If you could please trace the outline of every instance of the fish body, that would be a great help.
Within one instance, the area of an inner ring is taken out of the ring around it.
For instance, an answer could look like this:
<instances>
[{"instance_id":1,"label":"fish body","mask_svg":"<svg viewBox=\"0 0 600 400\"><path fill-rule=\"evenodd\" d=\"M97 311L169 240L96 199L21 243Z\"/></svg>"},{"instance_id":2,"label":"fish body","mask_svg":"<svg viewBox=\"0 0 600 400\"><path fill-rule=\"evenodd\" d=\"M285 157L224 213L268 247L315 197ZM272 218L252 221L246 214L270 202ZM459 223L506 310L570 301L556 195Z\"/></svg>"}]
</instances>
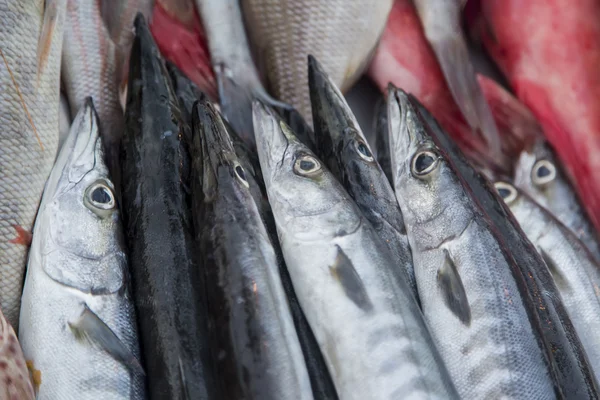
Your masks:
<instances>
[{"instance_id":1,"label":"fish body","mask_svg":"<svg viewBox=\"0 0 600 400\"><path fill-rule=\"evenodd\" d=\"M551 212L556 218L576 235L586 246L596 260L600 260L600 247L595 230L577 194L550 145L542 139L536 142L530 150L524 150L521 154L515 167L514 184L530 196L539 204Z\"/></svg>"},{"instance_id":2,"label":"fish body","mask_svg":"<svg viewBox=\"0 0 600 400\"><path fill-rule=\"evenodd\" d=\"M514 297L515 302L519 295L527 312L527 316L543 355L548 373L553 382L556 396L566 398L598 398L598 387L582 345L576 334L574 327L561 300L560 294L547 267L510 212L489 181L481 174L476 171L460 152L457 146L441 128L432 115L418 101L414 96L409 96L411 102L416 108L430 138L443 158L444 164L452 170L464 188L464 192L470 199L474 211L482 217L479 221L488 226L487 232L492 234L510 270L518 290ZM457 217L457 213L448 210L449 217ZM395 178L396 189L398 190L398 183ZM496 281L491 287L498 287ZM449 302L454 302L453 298L448 298ZM415 249L411 242L414 257ZM504 295L512 295L510 291ZM458 281L446 281L452 283Z\"/></svg>"},{"instance_id":3,"label":"fish body","mask_svg":"<svg viewBox=\"0 0 600 400\"><path fill-rule=\"evenodd\" d=\"M140 355L134 306L131 294L121 221L113 185L104 161L97 117L92 102L88 100L80 110L48 180L36 220L23 294L19 334L25 357L41 375L37 395L37 399L145 399L144 375L139 361Z\"/></svg>"},{"instance_id":4,"label":"fish body","mask_svg":"<svg viewBox=\"0 0 600 400\"><path fill-rule=\"evenodd\" d=\"M311 387L302 353L280 278L276 256L258 209L250 192L246 174L238 160L225 125L210 103L203 101L193 109L194 149L193 180L194 218L207 291L209 313L211 320L211 346L216 362L217 374L224 398L287 399L313 399Z\"/></svg>"},{"instance_id":5,"label":"fish body","mask_svg":"<svg viewBox=\"0 0 600 400\"><path fill-rule=\"evenodd\" d=\"M595 173L600 165L600 143L598 136L600 129L600 76L597 71L600 60L600 3L593 0L582 0L574 1L562 0L550 2L539 0L524 2L513 0L483 0L470 2L479 9L479 36L491 56L506 76L515 94L535 115L543 128L545 136L556 151L575 187L596 229L600 229L600 180Z\"/></svg>"},{"instance_id":6,"label":"fish body","mask_svg":"<svg viewBox=\"0 0 600 400\"><path fill-rule=\"evenodd\" d=\"M396 199L394 191L372 152L356 119L341 93L317 61L309 55L309 81L313 112L313 120L317 153L320 159L326 163L329 169L343 185L358 207L390 250L393 260L397 263L400 279L405 279L418 301L418 296L413 267L411 253L401 212Z\"/></svg>"},{"instance_id":7,"label":"fish body","mask_svg":"<svg viewBox=\"0 0 600 400\"><path fill-rule=\"evenodd\" d=\"M0 342L0 365L4 365L0 372L0 379L3 383L2 389L0 389L0 400L10 400L14 399L25 400L35 400L35 394L30 375L23 353L15 332L13 328L0 310L0 336L2 339Z\"/></svg>"},{"instance_id":8,"label":"fish body","mask_svg":"<svg viewBox=\"0 0 600 400\"><path fill-rule=\"evenodd\" d=\"M259 67L266 77L267 86L276 98L294 106L307 121L312 121L310 97L306 84L308 79L306 64L307 56L311 55L323 62L323 67L336 85L344 92L357 81L368 65L384 29L393 0L244 0L241 2L250 39Z\"/></svg>"},{"instance_id":9,"label":"fish body","mask_svg":"<svg viewBox=\"0 0 600 400\"><path fill-rule=\"evenodd\" d=\"M562 299L583 345L589 361L595 372L596 379L600 379L600 342L597 333L600 329L600 321L597 317L600 313L600 266L581 241L566 226L561 223L549 212L538 204L530 197L507 182L500 181L496 183L496 188L509 206L518 222L544 259L553 277Z\"/></svg>"},{"instance_id":10,"label":"fish body","mask_svg":"<svg viewBox=\"0 0 600 400\"><path fill-rule=\"evenodd\" d=\"M377 160L391 185L393 185L393 176L391 170L391 165L389 145L388 120L387 115L387 103L385 98L381 96L375 108L375 115L373 125L373 129L375 140L375 147Z\"/></svg>"},{"instance_id":11,"label":"fish body","mask_svg":"<svg viewBox=\"0 0 600 400\"><path fill-rule=\"evenodd\" d=\"M287 126L261 104L254 103L254 120L258 143L259 159L276 223L279 239L295 292L322 351L339 396L344 399L372 399L417 397L438 398L456 398L456 392L434 347L416 302L406 282L396 276L397 267L391 259L389 251L341 185L308 148L295 138Z\"/></svg>"},{"instance_id":12,"label":"fish body","mask_svg":"<svg viewBox=\"0 0 600 400\"><path fill-rule=\"evenodd\" d=\"M0 0L0 88L0 127L0 307L10 323L18 330L19 311L24 273L31 236L31 232L45 183L56 156L59 134L60 65L66 0L56 0L48 1L45 8L43 0L30 0L20 1Z\"/></svg>"},{"instance_id":13,"label":"fish body","mask_svg":"<svg viewBox=\"0 0 600 400\"><path fill-rule=\"evenodd\" d=\"M138 318L150 399L209 399L215 397L215 388L211 374L204 300L200 284L200 271L193 258L193 229L189 205L189 158L185 127L169 77L143 17L139 14L135 21L136 35L131 53L126 121L127 131L123 139L121 160L123 181L122 187L124 223L129 252L134 297Z\"/></svg>"}]
</instances>

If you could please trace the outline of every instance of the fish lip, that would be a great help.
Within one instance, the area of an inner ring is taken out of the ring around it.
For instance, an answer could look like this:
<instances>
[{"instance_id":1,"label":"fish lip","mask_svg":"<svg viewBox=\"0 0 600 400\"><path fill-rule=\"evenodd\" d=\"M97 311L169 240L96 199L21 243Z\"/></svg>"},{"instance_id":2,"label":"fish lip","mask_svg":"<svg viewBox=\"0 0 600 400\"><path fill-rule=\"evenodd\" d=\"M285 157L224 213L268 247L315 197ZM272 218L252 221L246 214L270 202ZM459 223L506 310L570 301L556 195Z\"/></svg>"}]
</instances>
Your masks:
<instances>
[{"instance_id":1,"label":"fish lip","mask_svg":"<svg viewBox=\"0 0 600 400\"><path fill-rule=\"evenodd\" d=\"M281 121L272 109L259 100L254 100L252 105L253 111L253 120L260 165L265 179L274 175L276 171L276 164L282 165L287 154L290 143L297 140L288 128L289 132L285 132L282 128L283 121Z\"/></svg>"}]
</instances>

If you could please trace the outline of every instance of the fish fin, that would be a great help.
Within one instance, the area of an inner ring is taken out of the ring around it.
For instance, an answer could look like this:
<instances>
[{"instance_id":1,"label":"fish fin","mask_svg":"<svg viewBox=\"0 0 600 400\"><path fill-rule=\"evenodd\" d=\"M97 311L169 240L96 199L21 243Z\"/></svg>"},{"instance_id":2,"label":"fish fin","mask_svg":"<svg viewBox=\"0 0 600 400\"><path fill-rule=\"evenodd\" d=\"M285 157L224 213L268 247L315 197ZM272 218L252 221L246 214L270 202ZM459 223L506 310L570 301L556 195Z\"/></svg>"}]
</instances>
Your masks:
<instances>
[{"instance_id":1,"label":"fish fin","mask_svg":"<svg viewBox=\"0 0 600 400\"><path fill-rule=\"evenodd\" d=\"M546 252L543 248L539 248L538 250L541 256L548 268L557 286L561 292L565 289L569 289L569 285L567 280L560 270L556 263L548 252Z\"/></svg>"},{"instance_id":2,"label":"fish fin","mask_svg":"<svg viewBox=\"0 0 600 400\"><path fill-rule=\"evenodd\" d=\"M37 53L37 76L36 87L39 86L40 79L43 74L48 62L48 60L55 33L57 19L59 15L59 4L60 0L46 0L40 36L38 40Z\"/></svg>"},{"instance_id":3,"label":"fish fin","mask_svg":"<svg viewBox=\"0 0 600 400\"><path fill-rule=\"evenodd\" d=\"M471 312L466 293L460 276L448 250L444 249L444 262L442 266L438 271L437 276L438 287L442 294L445 304L460 321L468 327L471 322Z\"/></svg>"},{"instance_id":4,"label":"fish fin","mask_svg":"<svg viewBox=\"0 0 600 400\"><path fill-rule=\"evenodd\" d=\"M31 245L32 237L32 233L24 228L20 226L15 224L13 226L16 232L16 237L8 242L10 243L23 245L27 247Z\"/></svg>"},{"instance_id":5,"label":"fish fin","mask_svg":"<svg viewBox=\"0 0 600 400\"><path fill-rule=\"evenodd\" d=\"M340 283L347 297L351 300L361 309L367 312L372 310L373 306L361 278L355 269L351 261L340 247L336 244L337 253L334 264L329 267L331 275Z\"/></svg>"},{"instance_id":6,"label":"fish fin","mask_svg":"<svg viewBox=\"0 0 600 400\"><path fill-rule=\"evenodd\" d=\"M490 109L476 78L474 68L470 60L467 46L462 34L456 34L440 40L434 40L430 41L438 60L451 93L462 114L474 132L481 134L486 142L491 154L494 158L499 159L501 154L501 143L498 131Z\"/></svg>"},{"instance_id":7,"label":"fish fin","mask_svg":"<svg viewBox=\"0 0 600 400\"><path fill-rule=\"evenodd\" d=\"M97 346L107 353L117 361L125 365L133 371L144 375L145 373L140 363L135 356L104 321L84 304L84 309L77 321L67 323L76 338L81 341L86 340L91 344Z\"/></svg>"}]
</instances>

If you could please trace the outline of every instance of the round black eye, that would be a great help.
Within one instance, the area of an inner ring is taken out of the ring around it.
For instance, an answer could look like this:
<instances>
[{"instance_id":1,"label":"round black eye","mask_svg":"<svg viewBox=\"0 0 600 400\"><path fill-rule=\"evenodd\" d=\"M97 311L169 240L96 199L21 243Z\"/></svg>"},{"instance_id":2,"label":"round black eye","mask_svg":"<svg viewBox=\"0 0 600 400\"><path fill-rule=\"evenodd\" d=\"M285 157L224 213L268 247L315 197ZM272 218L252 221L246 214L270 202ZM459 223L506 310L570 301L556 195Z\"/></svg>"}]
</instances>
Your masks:
<instances>
[{"instance_id":1,"label":"round black eye","mask_svg":"<svg viewBox=\"0 0 600 400\"><path fill-rule=\"evenodd\" d=\"M506 204L510 204L516 199L518 194L515 188L511 184L504 182L499 181L494 184L494 185L498 193L502 198Z\"/></svg>"},{"instance_id":2,"label":"round black eye","mask_svg":"<svg viewBox=\"0 0 600 400\"><path fill-rule=\"evenodd\" d=\"M425 176L432 172L437 166L439 158L437 154L431 151L423 151L418 153L413 157L412 168L414 174L418 176Z\"/></svg>"},{"instance_id":3,"label":"round black eye","mask_svg":"<svg viewBox=\"0 0 600 400\"><path fill-rule=\"evenodd\" d=\"M315 164L313 161L301 160L300 163L300 169L302 169L304 171L308 171L312 170L315 166Z\"/></svg>"},{"instance_id":4,"label":"round black eye","mask_svg":"<svg viewBox=\"0 0 600 400\"><path fill-rule=\"evenodd\" d=\"M314 173L320 170L321 166L319 162L315 157L308 155L300 155L296 160L294 164L294 170L297 174L304 175L309 175Z\"/></svg>"},{"instance_id":5,"label":"round black eye","mask_svg":"<svg viewBox=\"0 0 600 400\"><path fill-rule=\"evenodd\" d=\"M105 187L97 187L92 191L91 196L91 198L94 203L103 204L107 204L111 202L112 201L112 197L111 195Z\"/></svg>"},{"instance_id":6,"label":"round black eye","mask_svg":"<svg viewBox=\"0 0 600 400\"><path fill-rule=\"evenodd\" d=\"M364 142L360 141L355 141L355 148L358 153L361 157L362 158L370 162L374 160L371 152L368 147Z\"/></svg>"},{"instance_id":7,"label":"round black eye","mask_svg":"<svg viewBox=\"0 0 600 400\"><path fill-rule=\"evenodd\" d=\"M115 195L111 187L103 180L99 180L89 186L84 197L84 204L92 211L101 217L107 215L106 212L111 210L116 207Z\"/></svg>"},{"instance_id":8,"label":"round black eye","mask_svg":"<svg viewBox=\"0 0 600 400\"><path fill-rule=\"evenodd\" d=\"M532 180L535 185L542 186L547 184L553 181L556 177L556 169L555 165L551 162L547 160L538 160L534 165L532 172Z\"/></svg>"},{"instance_id":9,"label":"round black eye","mask_svg":"<svg viewBox=\"0 0 600 400\"><path fill-rule=\"evenodd\" d=\"M242 167L238 165L238 166L235 167L235 171L237 175L241 180L246 181L245 173Z\"/></svg>"}]
</instances>

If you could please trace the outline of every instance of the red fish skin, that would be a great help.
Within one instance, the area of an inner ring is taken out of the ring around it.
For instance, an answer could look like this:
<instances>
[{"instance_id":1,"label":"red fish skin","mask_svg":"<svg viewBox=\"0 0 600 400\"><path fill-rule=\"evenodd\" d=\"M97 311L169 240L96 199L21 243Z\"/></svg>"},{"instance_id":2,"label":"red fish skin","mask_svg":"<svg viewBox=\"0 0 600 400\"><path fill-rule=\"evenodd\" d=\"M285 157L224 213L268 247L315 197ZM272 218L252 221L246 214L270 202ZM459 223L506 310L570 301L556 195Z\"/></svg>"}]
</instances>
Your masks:
<instances>
[{"instance_id":1,"label":"red fish skin","mask_svg":"<svg viewBox=\"0 0 600 400\"><path fill-rule=\"evenodd\" d=\"M194 4L193 0L158 0L155 4L150 25L150 30L163 57L173 63L211 99L217 99L217 86L210 60L210 56L204 31Z\"/></svg>"},{"instance_id":2,"label":"red fish skin","mask_svg":"<svg viewBox=\"0 0 600 400\"><path fill-rule=\"evenodd\" d=\"M600 22L600 3L596 0L478 0L483 24L479 23L477 33L491 56L507 77L517 97L530 108L539 121L548 140L557 151L559 157L565 166L596 228L600 229L600 175L594 174L600 166ZM482 22L471 17L472 22Z\"/></svg>"}]
</instances>

